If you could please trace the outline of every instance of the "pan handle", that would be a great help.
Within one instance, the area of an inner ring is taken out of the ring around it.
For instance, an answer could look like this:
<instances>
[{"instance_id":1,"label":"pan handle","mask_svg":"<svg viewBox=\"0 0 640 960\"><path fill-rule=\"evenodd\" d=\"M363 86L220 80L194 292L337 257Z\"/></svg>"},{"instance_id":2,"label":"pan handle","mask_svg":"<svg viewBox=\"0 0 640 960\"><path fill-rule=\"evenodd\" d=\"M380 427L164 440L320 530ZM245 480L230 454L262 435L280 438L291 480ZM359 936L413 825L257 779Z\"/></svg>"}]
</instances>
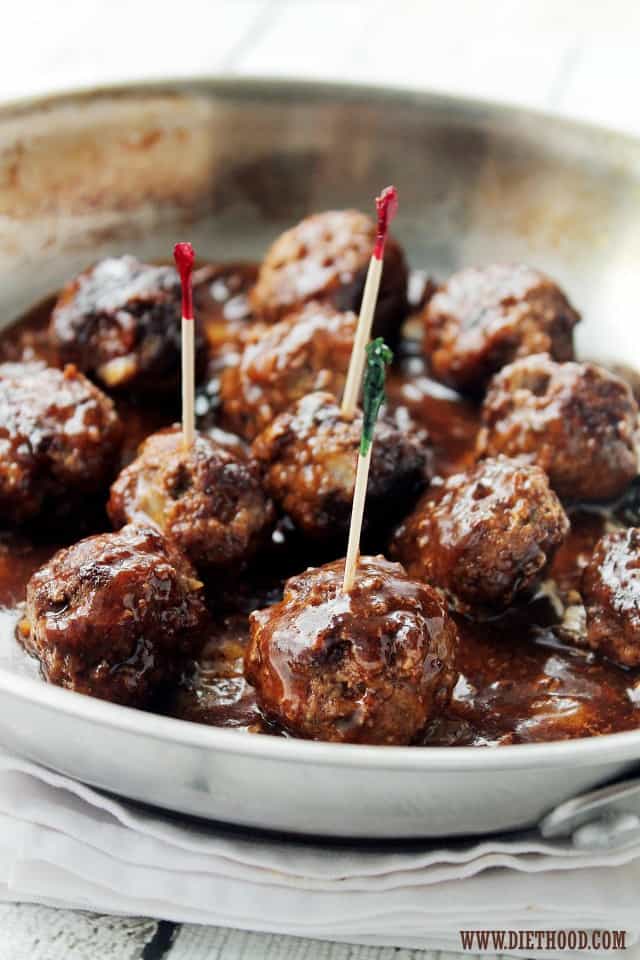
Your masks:
<instances>
[{"instance_id":1,"label":"pan handle","mask_svg":"<svg viewBox=\"0 0 640 960\"><path fill-rule=\"evenodd\" d=\"M581 795L560 804L540 821L539 830L542 836L549 839L572 837L573 845L581 849L613 849L633 843L640 843L640 777L617 782Z\"/></svg>"}]
</instances>

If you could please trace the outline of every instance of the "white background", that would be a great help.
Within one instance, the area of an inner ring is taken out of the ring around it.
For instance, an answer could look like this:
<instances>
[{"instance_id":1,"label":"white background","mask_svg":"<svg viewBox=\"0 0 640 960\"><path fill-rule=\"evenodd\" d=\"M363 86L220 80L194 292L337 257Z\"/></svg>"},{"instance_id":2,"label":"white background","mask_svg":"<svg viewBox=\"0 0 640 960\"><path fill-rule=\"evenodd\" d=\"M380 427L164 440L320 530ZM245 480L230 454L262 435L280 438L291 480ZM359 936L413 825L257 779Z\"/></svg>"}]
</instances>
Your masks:
<instances>
[{"instance_id":1,"label":"white background","mask_svg":"<svg viewBox=\"0 0 640 960\"><path fill-rule=\"evenodd\" d=\"M640 133L640 2L636 0L174 0L0 0L0 97L4 99L81 85L95 85L123 79L185 75L201 72L219 72L345 78L445 90L551 109Z\"/></svg>"}]
</instances>

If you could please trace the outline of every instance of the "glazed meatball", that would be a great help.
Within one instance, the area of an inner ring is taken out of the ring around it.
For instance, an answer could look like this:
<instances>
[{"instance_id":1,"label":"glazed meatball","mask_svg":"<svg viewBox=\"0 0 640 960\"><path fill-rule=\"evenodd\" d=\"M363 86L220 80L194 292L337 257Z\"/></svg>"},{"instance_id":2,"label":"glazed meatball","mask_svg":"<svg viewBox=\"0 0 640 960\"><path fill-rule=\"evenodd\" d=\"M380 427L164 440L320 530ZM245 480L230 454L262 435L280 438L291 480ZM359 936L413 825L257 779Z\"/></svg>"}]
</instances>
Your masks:
<instances>
[{"instance_id":1,"label":"glazed meatball","mask_svg":"<svg viewBox=\"0 0 640 960\"><path fill-rule=\"evenodd\" d=\"M453 275L430 299L423 313L425 350L434 374L438 379L464 392L480 392L494 373L517 358L545 351L559 361L573 360L573 328L580 318L558 286L546 275L527 266L499 264L483 268L467 268Z\"/></svg>"},{"instance_id":2,"label":"glazed meatball","mask_svg":"<svg viewBox=\"0 0 640 960\"><path fill-rule=\"evenodd\" d=\"M221 444L206 434L197 433L193 447L184 449L181 428L176 426L151 434L141 445L138 456L120 475L112 486L108 509L109 515L115 527L134 520L151 520L180 548L197 568L239 568L251 558L270 532L273 518L273 505L263 491L257 466L251 459Z\"/></svg>"},{"instance_id":3,"label":"glazed meatball","mask_svg":"<svg viewBox=\"0 0 640 960\"><path fill-rule=\"evenodd\" d=\"M509 606L518 593L530 589L540 577L553 554L568 532L569 522L543 471L537 467L510 461L506 456L484 461L470 472L452 475L439 487L427 492L412 515L400 526L392 545L392 553L403 563L410 575L439 587L465 604L501 608Z\"/></svg>"},{"instance_id":4,"label":"glazed meatball","mask_svg":"<svg viewBox=\"0 0 640 960\"><path fill-rule=\"evenodd\" d=\"M640 528L629 528L604 535L598 542L591 559L583 573L582 594L586 610L587 622L586 644L620 665L627 667L640 667Z\"/></svg>"},{"instance_id":5,"label":"glazed meatball","mask_svg":"<svg viewBox=\"0 0 640 960\"><path fill-rule=\"evenodd\" d=\"M188 657L197 652L207 618L200 585L190 564L168 540L154 528L130 525L118 532L92 536L60 551L32 576L27 586L26 619L19 625L18 636L28 652L40 661L41 671L48 682L102 699L138 707L147 707L165 684L178 677Z\"/></svg>"},{"instance_id":6,"label":"glazed meatball","mask_svg":"<svg viewBox=\"0 0 640 960\"><path fill-rule=\"evenodd\" d=\"M130 388L140 391L159 391L175 388L179 381L180 362L181 308L180 280L174 267L144 264L130 255L103 260L74 279L62 291L51 316L50 337L62 359L73 363L110 389Z\"/></svg>"},{"instance_id":7,"label":"glazed meatball","mask_svg":"<svg viewBox=\"0 0 640 960\"><path fill-rule=\"evenodd\" d=\"M257 315L267 322L274 322L311 300L326 302L339 310L359 310L366 276L376 237L376 224L371 218L355 210L325 212L309 216L277 239L268 252L261 266L257 281L251 293L251 304ZM393 340L407 311L407 269L402 248L389 236L385 247L383 272L374 321L374 334Z\"/></svg>"},{"instance_id":8,"label":"glazed meatball","mask_svg":"<svg viewBox=\"0 0 640 960\"><path fill-rule=\"evenodd\" d=\"M306 394L316 390L326 390L338 396L343 390L350 359L357 320L355 314L338 312L331 307L312 303L270 328L259 327L248 335L245 348L238 365L225 369L221 382L221 397L225 419L229 426L242 436L252 439L280 413Z\"/></svg>"},{"instance_id":9,"label":"glazed meatball","mask_svg":"<svg viewBox=\"0 0 640 960\"><path fill-rule=\"evenodd\" d=\"M279 416L254 442L252 452L263 468L266 489L302 532L318 540L331 540L344 535L348 529L354 492L358 450L362 428L362 416L359 412L353 419L344 417L332 394L317 392L306 396L289 410ZM424 438L411 428L401 431L390 418L382 416L377 423L368 484L366 520L382 519L387 525L399 517L427 482L427 451Z\"/></svg>"},{"instance_id":10,"label":"glazed meatball","mask_svg":"<svg viewBox=\"0 0 640 960\"><path fill-rule=\"evenodd\" d=\"M49 518L53 514L66 516L79 501L106 488L112 477L122 437L122 426L111 400L69 364L63 371L35 362L0 364L0 523L11 526L29 521L45 510Z\"/></svg>"},{"instance_id":11,"label":"glazed meatball","mask_svg":"<svg viewBox=\"0 0 640 960\"><path fill-rule=\"evenodd\" d=\"M344 560L310 570L287 581L282 602L250 615L251 637L245 660L246 676L255 687L259 705L268 717L294 735L319 740L383 744L409 744L447 702L456 678L454 662L458 631L433 589L408 579L402 567L379 557L361 557L353 590L346 596L342 590Z\"/></svg>"},{"instance_id":12,"label":"glazed meatball","mask_svg":"<svg viewBox=\"0 0 640 960\"><path fill-rule=\"evenodd\" d=\"M481 430L478 439L479 456L494 456L500 453L534 462L545 470L552 486L561 498L568 501L612 499L622 493L637 474L636 436L638 417L638 407L629 386L616 376L594 364L556 363L544 354L519 360L506 367L494 378L483 405Z\"/></svg>"}]
</instances>

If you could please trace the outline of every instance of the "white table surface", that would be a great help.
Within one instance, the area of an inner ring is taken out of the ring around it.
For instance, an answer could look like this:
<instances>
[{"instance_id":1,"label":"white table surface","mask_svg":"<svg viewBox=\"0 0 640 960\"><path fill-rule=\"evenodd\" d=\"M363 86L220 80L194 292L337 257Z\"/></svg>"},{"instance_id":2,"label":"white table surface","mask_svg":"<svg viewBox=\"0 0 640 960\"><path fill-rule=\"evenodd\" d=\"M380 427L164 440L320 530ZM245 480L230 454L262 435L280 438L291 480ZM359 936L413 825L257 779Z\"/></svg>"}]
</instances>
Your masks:
<instances>
[{"instance_id":1,"label":"white table surface","mask_svg":"<svg viewBox=\"0 0 640 960\"><path fill-rule=\"evenodd\" d=\"M5 0L0 35L0 100L130 79L224 72L243 75L293 75L410 86L505 101L558 112L640 134L640 0L362 0L183 0L174 4L158 0ZM123 919L27 905L0 905L0 960L274 960L453 960L454 955L384 948L352 947L188 925L182 927L141 918ZM189 19L176 21L175 8Z\"/></svg>"}]
</instances>

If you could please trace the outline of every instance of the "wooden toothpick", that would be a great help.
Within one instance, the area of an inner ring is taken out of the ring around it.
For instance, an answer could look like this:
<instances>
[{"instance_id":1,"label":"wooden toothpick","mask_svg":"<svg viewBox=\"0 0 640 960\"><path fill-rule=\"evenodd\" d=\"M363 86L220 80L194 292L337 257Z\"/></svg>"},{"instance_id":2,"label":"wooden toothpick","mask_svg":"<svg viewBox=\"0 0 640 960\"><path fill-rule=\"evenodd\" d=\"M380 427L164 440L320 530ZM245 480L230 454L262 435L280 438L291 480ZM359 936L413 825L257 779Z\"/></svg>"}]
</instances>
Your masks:
<instances>
[{"instance_id":1,"label":"wooden toothpick","mask_svg":"<svg viewBox=\"0 0 640 960\"><path fill-rule=\"evenodd\" d=\"M181 281L182 295L181 346L182 372L182 419L183 445L187 449L193 445L195 437L195 328L192 288L192 275L194 259L194 251L191 243L181 242L174 246L174 257Z\"/></svg>"},{"instance_id":2,"label":"wooden toothpick","mask_svg":"<svg viewBox=\"0 0 640 960\"><path fill-rule=\"evenodd\" d=\"M363 423L357 465L356 477L343 584L343 592L349 593L354 585L359 555L360 540L375 427L379 411L385 396L384 388L386 367L392 360L393 354L380 337L366 346L367 367L365 376L363 396Z\"/></svg>"},{"instance_id":3,"label":"wooden toothpick","mask_svg":"<svg viewBox=\"0 0 640 960\"><path fill-rule=\"evenodd\" d=\"M379 290L383 266L384 249L390 222L396 214L398 206L397 190L393 185L385 188L376 200L377 216L377 228L376 239L367 274L356 332L341 407L342 415L352 418L357 406L366 356L366 346L370 339L372 326Z\"/></svg>"}]
</instances>

